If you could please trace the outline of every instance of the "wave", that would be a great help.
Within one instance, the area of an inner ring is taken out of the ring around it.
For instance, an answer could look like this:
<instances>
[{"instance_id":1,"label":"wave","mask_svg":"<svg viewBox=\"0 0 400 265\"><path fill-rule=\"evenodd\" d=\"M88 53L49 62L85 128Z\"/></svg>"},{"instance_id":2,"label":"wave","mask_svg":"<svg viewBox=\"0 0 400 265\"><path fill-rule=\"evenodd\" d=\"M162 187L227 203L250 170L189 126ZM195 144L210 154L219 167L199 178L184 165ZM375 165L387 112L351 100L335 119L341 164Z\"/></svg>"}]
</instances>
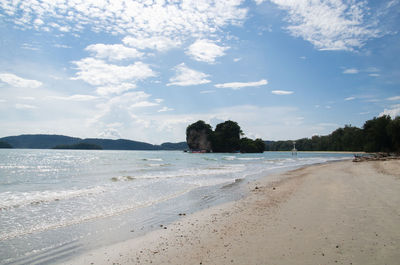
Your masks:
<instances>
[{"instance_id":1,"label":"wave","mask_svg":"<svg viewBox=\"0 0 400 265\"><path fill-rule=\"evenodd\" d=\"M148 167L164 167L171 166L171 164L167 163L161 163L163 164L159 163L156 163L152 164L147 164Z\"/></svg>"},{"instance_id":2,"label":"wave","mask_svg":"<svg viewBox=\"0 0 400 265\"><path fill-rule=\"evenodd\" d=\"M61 218L59 221L46 223L45 221L36 223L32 226L14 230L12 231L4 231L4 233L0 232L0 241L6 240L22 236L29 234L37 233L45 231L69 226L79 224L93 220L103 218L114 216L122 214L142 208L148 207L171 199L182 195L192 190L197 187L195 185L184 190L179 191L175 193L159 198L155 200L151 200L140 203L131 203L123 205L120 204L115 207L110 207L106 209L103 208L98 211L94 212L81 216L74 216L70 218Z\"/></svg>"},{"instance_id":3,"label":"wave","mask_svg":"<svg viewBox=\"0 0 400 265\"><path fill-rule=\"evenodd\" d=\"M111 181L115 182L122 181L131 181L135 179L135 177L129 176L122 176L118 177L115 177L111 178Z\"/></svg>"},{"instance_id":4,"label":"wave","mask_svg":"<svg viewBox=\"0 0 400 265\"><path fill-rule=\"evenodd\" d=\"M223 160L232 161L236 159L236 156L225 156L222 158Z\"/></svg>"},{"instance_id":5,"label":"wave","mask_svg":"<svg viewBox=\"0 0 400 265\"><path fill-rule=\"evenodd\" d=\"M13 208L17 208L30 205L36 205L44 203L70 199L73 198L85 196L89 196L100 193L105 192L105 188L100 186L94 187L81 189L63 190L43 191L21 192L6 192L0 193L0 210L7 210Z\"/></svg>"},{"instance_id":6,"label":"wave","mask_svg":"<svg viewBox=\"0 0 400 265\"><path fill-rule=\"evenodd\" d=\"M143 158L142 161L156 161L161 162L164 160L161 158Z\"/></svg>"},{"instance_id":7,"label":"wave","mask_svg":"<svg viewBox=\"0 0 400 265\"><path fill-rule=\"evenodd\" d=\"M263 160L266 158L262 157L246 157L242 158L235 158L238 160L248 161L259 160Z\"/></svg>"},{"instance_id":8,"label":"wave","mask_svg":"<svg viewBox=\"0 0 400 265\"><path fill-rule=\"evenodd\" d=\"M136 179L163 179L178 178L187 177L202 176L221 175L237 173L245 170L245 165L241 164L236 164L234 165L224 165L213 167L203 168L183 169L179 170L169 173L160 171L154 174L147 174L136 176Z\"/></svg>"},{"instance_id":9,"label":"wave","mask_svg":"<svg viewBox=\"0 0 400 265\"><path fill-rule=\"evenodd\" d=\"M235 179L235 181L225 185L221 187L223 189L230 188L239 184L243 182L244 178L239 178Z\"/></svg>"}]
</instances>

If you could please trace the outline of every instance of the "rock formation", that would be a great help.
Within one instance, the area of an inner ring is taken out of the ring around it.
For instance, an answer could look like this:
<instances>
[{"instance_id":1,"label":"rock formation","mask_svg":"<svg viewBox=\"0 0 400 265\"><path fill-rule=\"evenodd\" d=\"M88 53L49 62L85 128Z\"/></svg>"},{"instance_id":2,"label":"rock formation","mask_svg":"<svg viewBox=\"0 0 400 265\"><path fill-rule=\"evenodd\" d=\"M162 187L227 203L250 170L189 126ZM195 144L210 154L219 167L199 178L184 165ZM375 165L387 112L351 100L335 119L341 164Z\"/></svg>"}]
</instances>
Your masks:
<instances>
[{"instance_id":1,"label":"rock formation","mask_svg":"<svg viewBox=\"0 0 400 265\"><path fill-rule=\"evenodd\" d=\"M186 140L189 148L193 151L203 151L210 152L212 149L212 147L210 139L211 133L212 133L211 126L207 124L203 121L199 121L189 126L188 127L186 131Z\"/></svg>"}]
</instances>

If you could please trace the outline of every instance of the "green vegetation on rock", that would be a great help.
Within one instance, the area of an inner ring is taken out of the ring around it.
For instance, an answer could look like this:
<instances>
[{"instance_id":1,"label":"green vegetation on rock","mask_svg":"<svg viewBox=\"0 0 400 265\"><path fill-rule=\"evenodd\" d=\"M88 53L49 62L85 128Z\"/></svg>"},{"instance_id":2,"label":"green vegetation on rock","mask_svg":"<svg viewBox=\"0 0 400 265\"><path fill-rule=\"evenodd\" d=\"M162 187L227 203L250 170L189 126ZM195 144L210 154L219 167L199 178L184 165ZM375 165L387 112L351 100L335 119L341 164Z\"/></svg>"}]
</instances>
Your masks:
<instances>
[{"instance_id":1,"label":"green vegetation on rock","mask_svg":"<svg viewBox=\"0 0 400 265\"><path fill-rule=\"evenodd\" d=\"M261 139L252 140L248 138L240 138L243 134L243 133L238 123L230 120L224 122L217 125L213 132L211 126L201 120L188 126L186 132L186 137L189 148L195 151L211 151L220 153L225 152L237 152L239 151L243 153L259 153L264 151L265 145Z\"/></svg>"}]
</instances>

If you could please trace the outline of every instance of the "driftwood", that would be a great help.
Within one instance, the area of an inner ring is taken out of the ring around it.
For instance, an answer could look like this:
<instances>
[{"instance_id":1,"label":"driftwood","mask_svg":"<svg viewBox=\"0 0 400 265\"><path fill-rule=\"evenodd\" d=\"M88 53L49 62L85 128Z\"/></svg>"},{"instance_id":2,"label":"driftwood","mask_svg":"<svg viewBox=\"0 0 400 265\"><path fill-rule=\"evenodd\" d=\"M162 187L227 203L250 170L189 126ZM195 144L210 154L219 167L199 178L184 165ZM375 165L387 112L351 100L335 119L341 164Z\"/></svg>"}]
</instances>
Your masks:
<instances>
[{"instance_id":1,"label":"driftwood","mask_svg":"<svg viewBox=\"0 0 400 265\"><path fill-rule=\"evenodd\" d=\"M372 153L370 154L355 154L354 157L353 162L375 161L380 161L395 160L400 159L400 155L399 154L383 153Z\"/></svg>"}]
</instances>

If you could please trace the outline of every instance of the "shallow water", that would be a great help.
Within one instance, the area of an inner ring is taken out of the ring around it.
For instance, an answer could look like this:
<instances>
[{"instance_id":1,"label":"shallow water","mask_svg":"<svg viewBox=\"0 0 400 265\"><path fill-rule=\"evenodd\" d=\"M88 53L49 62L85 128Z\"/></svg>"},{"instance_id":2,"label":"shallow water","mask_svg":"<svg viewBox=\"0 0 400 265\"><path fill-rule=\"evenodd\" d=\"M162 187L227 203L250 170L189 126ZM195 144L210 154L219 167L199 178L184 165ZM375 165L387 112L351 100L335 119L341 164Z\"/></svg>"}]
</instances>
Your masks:
<instances>
[{"instance_id":1,"label":"shallow water","mask_svg":"<svg viewBox=\"0 0 400 265\"><path fill-rule=\"evenodd\" d=\"M9 149L0 151L0 264L38 264L53 263L84 251L141 235L158 226L176 220L179 213L189 213L225 201L237 199L244 195L244 191L240 188L241 180L252 180L272 172L286 170L306 165L349 158L349 154L299 153L296 157L287 152L268 152L261 154L193 154L175 151L90 151L68 150L33 150Z\"/></svg>"}]
</instances>

